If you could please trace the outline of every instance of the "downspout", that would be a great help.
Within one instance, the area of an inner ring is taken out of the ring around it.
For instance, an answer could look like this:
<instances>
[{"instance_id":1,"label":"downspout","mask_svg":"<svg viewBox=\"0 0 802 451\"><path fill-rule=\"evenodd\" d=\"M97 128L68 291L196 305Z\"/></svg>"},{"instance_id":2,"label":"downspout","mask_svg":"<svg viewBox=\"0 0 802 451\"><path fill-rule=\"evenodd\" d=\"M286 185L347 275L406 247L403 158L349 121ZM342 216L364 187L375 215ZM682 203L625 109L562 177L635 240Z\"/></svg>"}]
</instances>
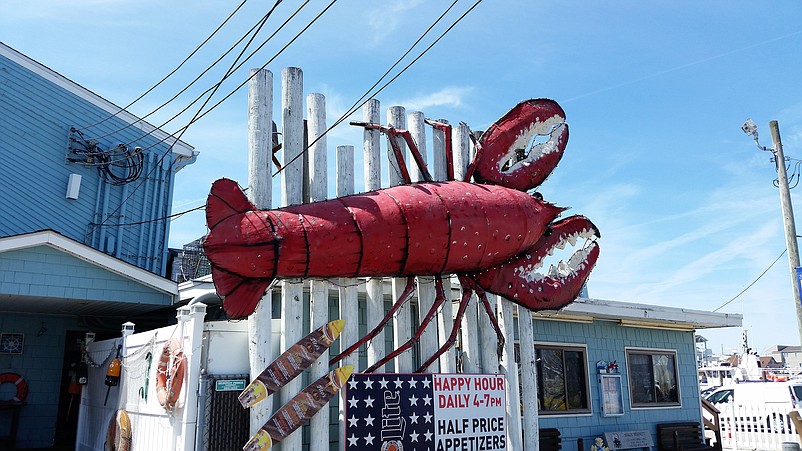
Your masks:
<instances>
[{"instance_id":1,"label":"downspout","mask_svg":"<svg viewBox=\"0 0 802 451\"><path fill-rule=\"evenodd\" d=\"M122 252L123 230L125 221L128 197L128 184L124 184L122 192L120 211L118 223L117 228L117 239L115 251L114 256L124 261L131 261L122 257Z\"/></svg>"},{"instance_id":2,"label":"downspout","mask_svg":"<svg viewBox=\"0 0 802 451\"><path fill-rule=\"evenodd\" d=\"M109 185L104 183L103 203L101 213L101 220L99 224L99 229L100 233L99 236L98 249L105 253L108 253L105 240L106 238L106 226L105 222L107 218L105 217L107 213L110 193ZM101 184L103 180L101 176Z\"/></svg>"},{"instance_id":3,"label":"downspout","mask_svg":"<svg viewBox=\"0 0 802 451\"><path fill-rule=\"evenodd\" d=\"M154 185L153 189L153 193L151 197L152 202L151 206L150 213L144 220L147 221L148 229L147 240L144 253L145 257L145 265L143 266L146 270L151 271L153 266L152 250L154 230L154 222L153 220L156 216L156 209L158 198L158 186L155 185L159 183L159 171L158 160L154 154L153 159L155 160L151 172L153 176L151 180Z\"/></svg>"},{"instance_id":4,"label":"downspout","mask_svg":"<svg viewBox=\"0 0 802 451\"><path fill-rule=\"evenodd\" d=\"M168 217L172 215L172 206L175 184L175 174L184 167L196 162L198 153L200 152L194 151L191 157L183 159L179 157L172 163L171 168L166 175L169 177L168 194L167 198L169 202L166 206L166 212L165 216ZM167 259L169 254L169 242L170 220L166 218L164 225L164 237L162 241L162 255L161 274L165 274L165 278L170 276L166 274Z\"/></svg>"},{"instance_id":5,"label":"downspout","mask_svg":"<svg viewBox=\"0 0 802 451\"><path fill-rule=\"evenodd\" d=\"M98 235L98 225L102 221L100 209L101 196L103 188L103 181L102 177L98 176L98 183L96 193L96 197L94 214L93 225L91 229L91 234L89 238L89 242L85 244L87 244L94 248L99 249L99 247L96 243L96 239Z\"/></svg>"},{"instance_id":6,"label":"downspout","mask_svg":"<svg viewBox=\"0 0 802 451\"><path fill-rule=\"evenodd\" d=\"M148 227L146 211L147 207L147 202L149 195L150 185L147 181L149 174L149 168L151 164L152 154L148 153L146 156L145 168L146 172L145 176L146 178L143 182L145 186L145 190L142 199L142 205L140 219L140 228L138 244L136 252L136 266L143 268L145 268L147 257L144 248L144 238L147 232Z\"/></svg>"},{"instance_id":7,"label":"downspout","mask_svg":"<svg viewBox=\"0 0 802 451\"><path fill-rule=\"evenodd\" d=\"M159 182L157 203L155 211L155 215L150 218L154 227L154 233L151 242L151 247L149 249L152 260L150 266L150 271L157 274L163 275L157 272L157 268L161 259L159 249L160 234L161 230L158 219L164 219L164 202L166 172L165 165L170 165L163 158L159 164L158 171L159 176L157 181Z\"/></svg>"}]
</instances>

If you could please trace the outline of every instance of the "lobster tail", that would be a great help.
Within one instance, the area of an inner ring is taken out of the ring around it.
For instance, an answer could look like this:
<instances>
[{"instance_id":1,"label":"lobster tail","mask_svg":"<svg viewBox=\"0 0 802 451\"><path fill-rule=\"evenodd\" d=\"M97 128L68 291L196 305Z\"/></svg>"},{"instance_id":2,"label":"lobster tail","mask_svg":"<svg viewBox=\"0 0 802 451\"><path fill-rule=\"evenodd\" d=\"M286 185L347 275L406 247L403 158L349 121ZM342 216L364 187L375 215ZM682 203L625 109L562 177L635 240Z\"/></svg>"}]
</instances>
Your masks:
<instances>
[{"instance_id":1,"label":"lobster tail","mask_svg":"<svg viewBox=\"0 0 802 451\"><path fill-rule=\"evenodd\" d=\"M207 226L212 229L222 221L234 215L249 211L256 210L256 207L247 199L239 185L234 181L226 178L222 178L215 181L207 198L206 213Z\"/></svg>"},{"instance_id":2,"label":"lobster tail","mask_svg":"<svg viewBox=\"0 0 802 451\"><path fill-rule=\"evenodd\" d=\"M225 271L213 266L212 274L215 287L219 295L224 297L223 307L227 315L232 319L238 319L246 317L252 313L255 309L265 292L272 282L272 279L247 279Z\"/></svg>"},{"instance_id":3,"label":"lobster tail","mask_svg":"<svg viewBox=\"0 0 802 451\"><path fill-rule=\"evenodd\" d=\"M523 253L498 266L471 274L470 278L485 290L505 297L518 304L532 311L560 309L576 299L586 282L599 256L599 247L595 240L601 235L595 225L583 216L573 216L551 224L549 231L533 246ZM545 266L547 257L569 244L573 246L580 239L586 240L584 244L568 258L550 266L545 274L539 270Z\"/></svg>"}]
</instances>

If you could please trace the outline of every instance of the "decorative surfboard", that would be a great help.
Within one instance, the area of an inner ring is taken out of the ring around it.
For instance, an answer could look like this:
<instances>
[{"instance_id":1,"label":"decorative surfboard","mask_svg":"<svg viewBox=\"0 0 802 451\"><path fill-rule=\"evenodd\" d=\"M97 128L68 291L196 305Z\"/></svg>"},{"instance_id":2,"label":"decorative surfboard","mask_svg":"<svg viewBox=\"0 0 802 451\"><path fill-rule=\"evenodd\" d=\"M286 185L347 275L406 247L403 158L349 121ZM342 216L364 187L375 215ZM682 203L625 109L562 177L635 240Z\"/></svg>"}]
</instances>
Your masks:
<instances>
[{"instance_id":1,"label":"decorative surfboard","mask_svg":"<svg viewBox=\"0 0 802 451\"><path fill-rule=\"evenodd\" d=\"M336 339L344 328L345 320L334 320L313 331L289 348L266 367L241 393L238 398L243 407L248 408L265 399L288 383L306 369L326 351Z\"/></svg>"},{"instance_id":2,"label":"decorative surfboard","mask_svg":"<svg viewBox=\"0 0 802 451\"><path fill-rule=\"evenodd\" d=\"M353 366L348 365L336 369L309 385L278 410L251 438L242 449L246 451L265 451L284 439L292 433L324 407L333 396L337 393L350 377L353 371Z\"/></svg>"}]
</instances>

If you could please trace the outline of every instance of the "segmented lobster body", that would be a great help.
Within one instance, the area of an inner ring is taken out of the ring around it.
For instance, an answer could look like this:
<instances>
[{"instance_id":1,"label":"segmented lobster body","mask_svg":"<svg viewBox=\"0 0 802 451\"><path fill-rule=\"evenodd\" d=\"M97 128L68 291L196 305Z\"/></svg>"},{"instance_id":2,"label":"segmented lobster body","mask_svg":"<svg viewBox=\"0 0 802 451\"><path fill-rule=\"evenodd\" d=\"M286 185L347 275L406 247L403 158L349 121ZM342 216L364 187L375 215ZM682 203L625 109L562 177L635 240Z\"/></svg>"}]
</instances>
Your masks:
<instances>
[{"instance_id":1,"label":"segmented lobster body","mask_svg":"<svg viewBox=\"0 0 802 451\"><path fill-rule=\"evenodd\" d=\"M248 210L212 223L212 228L203 245L218 268L245 278L333 277L430 275L468 272L499 265L534 245L541 237L547 226L563 210L522 192L498 186L453 182L406 185L319 202L266 211ZM228 179L215 182L212 195L223 191L222 186L236 183ZM213 201L209 208L214 213Z\"/></svg>"}]
</instances>

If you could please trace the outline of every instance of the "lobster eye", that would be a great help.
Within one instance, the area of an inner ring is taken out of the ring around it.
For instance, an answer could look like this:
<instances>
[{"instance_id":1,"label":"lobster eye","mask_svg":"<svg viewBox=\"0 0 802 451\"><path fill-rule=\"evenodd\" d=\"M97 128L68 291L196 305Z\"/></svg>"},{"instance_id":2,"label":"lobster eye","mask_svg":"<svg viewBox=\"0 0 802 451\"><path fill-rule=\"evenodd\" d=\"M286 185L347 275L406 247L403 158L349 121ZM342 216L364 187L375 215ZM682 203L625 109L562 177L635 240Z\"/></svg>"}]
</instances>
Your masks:
<instances>
[{"instance_id":1,"label":"lobster eye","mask_svg":"<svg viewBox=\"0 0 802 451\"><path fill-rule=\"evenodd\" d=\"M548 237L552 235L553 233L553 231L551 227L547 227L543 234L544 237Z\"/></svg>"},{"instance_id":2,"label":"lobster eye","mask_svg":"<svg viewBox=\"0 0 802 451\"><path fill-rule=\"evenodd\" d=\"M543 196L542 194L538 192L535 192L531 194L532 197L536 199L541 201L543 200Z\"/></svg>"}]
</instances>

